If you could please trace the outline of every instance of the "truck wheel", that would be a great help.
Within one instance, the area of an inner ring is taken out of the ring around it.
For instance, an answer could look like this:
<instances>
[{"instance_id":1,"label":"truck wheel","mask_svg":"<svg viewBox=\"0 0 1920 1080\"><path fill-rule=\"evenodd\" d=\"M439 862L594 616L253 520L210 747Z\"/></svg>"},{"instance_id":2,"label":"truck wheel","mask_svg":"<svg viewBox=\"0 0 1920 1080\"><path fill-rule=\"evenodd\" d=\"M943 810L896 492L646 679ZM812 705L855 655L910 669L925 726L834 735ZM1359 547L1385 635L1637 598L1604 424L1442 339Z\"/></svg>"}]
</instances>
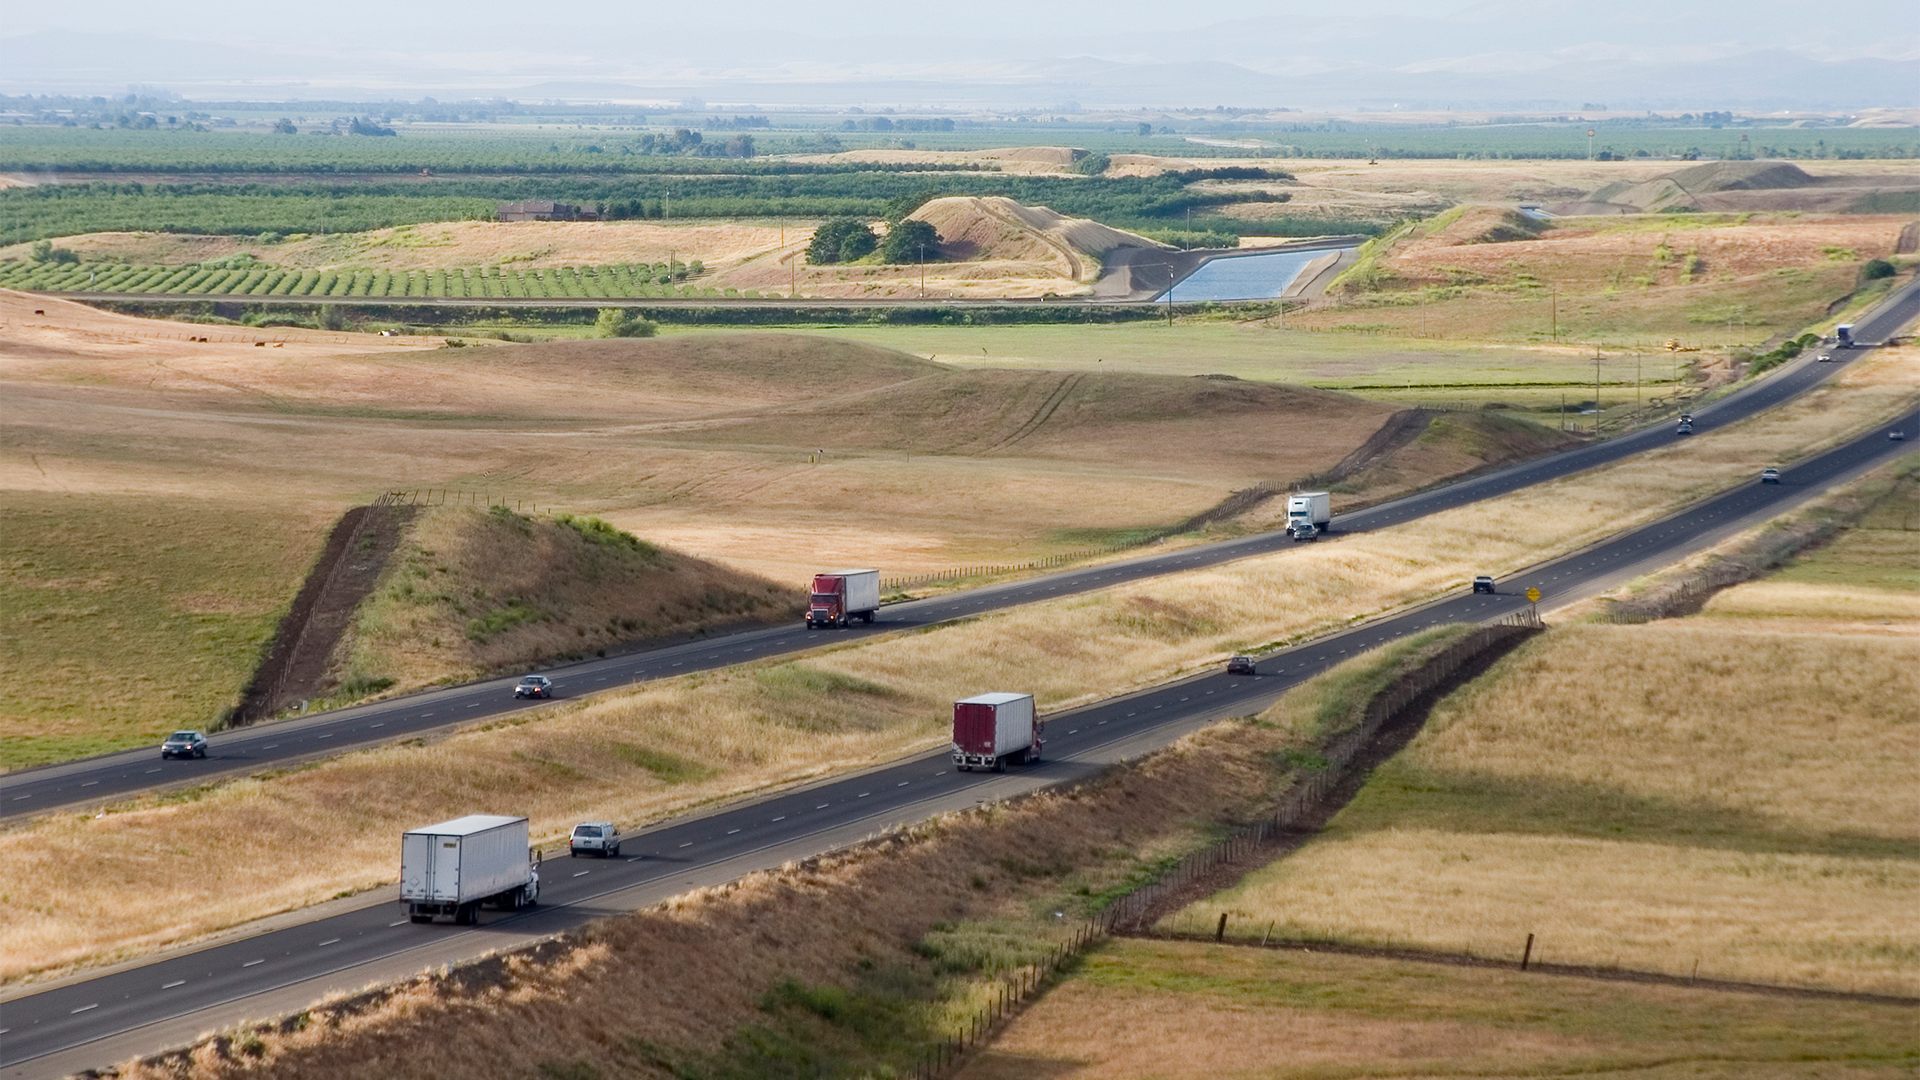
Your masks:
<instances>
[{"instance_id":1,"label":"truck wheel","mask_svg":"<svg viewBox=\"0 0 1920 1080\"><path fill-rule=\"evenodd\" d=\"M414 914L409 916L411 922L417 924L424 924L432 922L432 916L428 915Z\"/></svg>"},{"instance_id":2,"label":"truck wheel","mask_svg":"<svg viewBox=\"0 0 1920 1080\"><path fill-rule=\"evenodd\" d=\"M997 757L993 764L992 771L999 773L1005 772L1006 767L1006 761L1005 757Z\"/></svg>"},{"instance_id":3,"label":"truck wheel","mask_svg":"<svg viewBox=\"0 0 1920 1080\"><path fill-rule=\"evenodd\" d=\"M457 925L472 925L475 921L475 904L460 904L456 909L453 922Z\"/></svg>"}]
</instances>

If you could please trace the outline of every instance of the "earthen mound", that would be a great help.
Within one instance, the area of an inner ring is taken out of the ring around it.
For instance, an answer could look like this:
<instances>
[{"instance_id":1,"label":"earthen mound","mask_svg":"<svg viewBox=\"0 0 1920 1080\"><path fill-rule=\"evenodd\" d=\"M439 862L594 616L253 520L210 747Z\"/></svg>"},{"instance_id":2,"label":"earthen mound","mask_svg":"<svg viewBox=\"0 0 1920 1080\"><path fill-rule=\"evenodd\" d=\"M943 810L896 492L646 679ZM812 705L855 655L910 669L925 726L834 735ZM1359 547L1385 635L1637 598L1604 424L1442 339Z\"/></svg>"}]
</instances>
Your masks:
<instances>
[{"instance_id":1,"label":"earthen mound","mask_svg":"<svg viewBox=\"0 0 1920 1080\"><path fill-rule=\"evenodd\" d=\"M1025 206L1007 197L944 197L927 202L911 218L933 225L939 235L943 257L950 261L1008 261L1038 264L1078 283L1098 276L1105 253L1120 247L1166 248L1154 240L1085 219L1064 217L1047 208Z\"/></svg>"}]
</instances>

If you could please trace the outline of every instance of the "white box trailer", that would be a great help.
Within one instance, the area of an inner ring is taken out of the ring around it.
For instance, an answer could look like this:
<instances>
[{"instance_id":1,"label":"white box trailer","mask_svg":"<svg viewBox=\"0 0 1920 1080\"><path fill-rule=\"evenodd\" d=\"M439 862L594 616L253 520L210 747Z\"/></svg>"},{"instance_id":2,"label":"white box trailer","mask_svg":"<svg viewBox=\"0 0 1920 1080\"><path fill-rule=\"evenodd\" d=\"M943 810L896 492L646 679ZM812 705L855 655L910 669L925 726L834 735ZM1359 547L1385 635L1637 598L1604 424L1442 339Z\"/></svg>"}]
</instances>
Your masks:
<instances>
[{"instance_id":1,"label":"white box trailer","mask_svg":"<svg viewBox=\"0 0 1920 1080\"><path fill-rule=\"evenodd\" d=\"M845 627L855 618L871 625L880 605L879 571L872 569L848 569L815 575L811 590L807 616L807 627Z\"/></svg>"},{"instance_id":2,"label":"white box trailer","mask_svg":"<svg viewBox=\"0 0 1920 1080\"><path fill-rule=\"evenodd\" d=\"M472 924L479 906L490 903L509 911L537 904L539 885L538 870L529 845L529 826L527 818L496 815L470 815L406 832L402 838L400 899L414 923L430 922L438 915L451 916L456 924Z\"/></svg>"},{"instance_id":3,"label":"white box trailer","mask_svg":"<svg viewBox=\"0 0 1920 1080\"><path fill-rule=\"evenodd\" d=\"M1042 744L1032 695L1000 692L983 694L956 702L954 708L952 760L959 769L988 768L1001 772L1009 760L1016 764L1027 764L1039 761Z\"/></svg>"},{"instance_id":4,"label":"white box trailer","mask_svg":"<svg viewBox=\"0 0 1920 1080\"><path fill-rule=\"evenodd\" d=\"M1330 524L1330 492L1304 492L1289 495L1287 502L1287 534L1296 541L1313 539Z\"/></svg>"}]
</instances>

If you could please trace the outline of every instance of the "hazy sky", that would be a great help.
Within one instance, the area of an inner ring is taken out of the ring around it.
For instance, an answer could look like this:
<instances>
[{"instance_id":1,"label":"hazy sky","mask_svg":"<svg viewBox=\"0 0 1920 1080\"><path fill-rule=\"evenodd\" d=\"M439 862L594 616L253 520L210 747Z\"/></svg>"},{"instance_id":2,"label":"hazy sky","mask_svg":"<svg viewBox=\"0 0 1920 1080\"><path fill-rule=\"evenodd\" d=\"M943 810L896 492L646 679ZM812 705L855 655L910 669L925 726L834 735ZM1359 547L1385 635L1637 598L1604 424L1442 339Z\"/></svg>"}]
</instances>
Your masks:
<instances>
[{"instance_id":1,"label":"hazy sky","mask_svg":"<svg viewBox=\"0 0 1920 1080\"><path fill-rule=\"evenodd\" d=\"M1878 60L1920 63L1920 6L1909 0L1750 0L1676 4L1668 0L1482 0L1470 3L1350 0L1338 4L1236 0L1180 5L1142 0L1036 3L1026 0L973 0L963 5L844 0L827 4L772 0L734 0L712 5L594 0L556 6L489 0L420 4L373 0L333 0L322 6L95 0L85 4L11 4L0 37L0 88L117 91L134 82L184 88L306 86L311 97L330 87L361 86L460 94L554 81L613 81L645 85L922 80L945 84L1020 79L1035 66L1083 58L1134 66L1222 62L1262 74L1297 78L1325 71L1384 70L1406 75L1511 76L1568 65L1689 65L1782 50L1814 61Z\"/></svg>"}]
</instances>

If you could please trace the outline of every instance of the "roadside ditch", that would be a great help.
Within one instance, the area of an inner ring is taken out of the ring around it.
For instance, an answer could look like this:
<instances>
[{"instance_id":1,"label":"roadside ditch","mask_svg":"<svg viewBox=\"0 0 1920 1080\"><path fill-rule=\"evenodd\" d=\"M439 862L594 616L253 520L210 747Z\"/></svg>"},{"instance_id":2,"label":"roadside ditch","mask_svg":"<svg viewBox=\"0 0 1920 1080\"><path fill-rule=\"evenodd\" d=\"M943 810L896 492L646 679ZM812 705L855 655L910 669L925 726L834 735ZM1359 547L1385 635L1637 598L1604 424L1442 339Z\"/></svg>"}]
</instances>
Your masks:
<instances>
[{"instance_id":1,"label":"roadside ditch","mask_svg":"<svg viewBox=\"0 0 1920 1080\"><path fill-rule=\"evenodd\" d=\"M855 846L627 914L608 917L540 942L338 1000L120 1067L123 1077L216 1077L268 1069L284 1077L446 1075L473 1069L541 1075L727 1077L767 1074L776 1064L801 1068L795 1075L945 1075L1037 995L1088 946L1117 930L1125 932L1254 862L1278 857L1310 835L1364 781L1365 772L1411 738L1431 705L1540 629L1536 621L1443 628L1356 659L1292 692L1308 705L1215 725L1170 747L1087 780L904 828ZM438 1047L431 1068L397 1071L381 1050L397 1037Z\"/></svg>"}]
</instances>

